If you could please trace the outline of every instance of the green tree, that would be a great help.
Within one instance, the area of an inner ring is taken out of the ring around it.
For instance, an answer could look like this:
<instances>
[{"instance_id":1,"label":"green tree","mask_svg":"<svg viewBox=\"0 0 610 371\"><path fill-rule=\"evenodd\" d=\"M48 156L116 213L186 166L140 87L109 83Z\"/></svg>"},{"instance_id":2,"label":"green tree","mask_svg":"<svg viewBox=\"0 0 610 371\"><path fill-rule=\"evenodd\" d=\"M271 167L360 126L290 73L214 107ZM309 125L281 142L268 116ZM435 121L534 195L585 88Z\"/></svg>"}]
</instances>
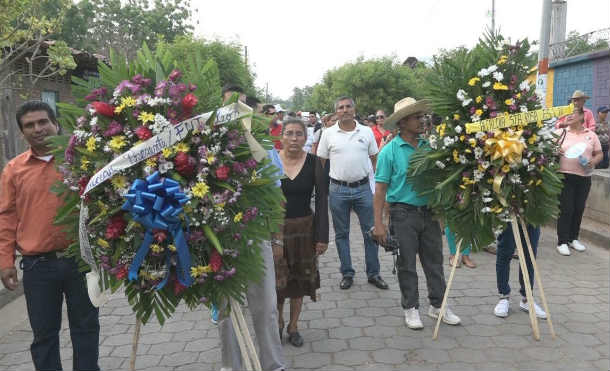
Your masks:
<instances>
[{"instance_id":1,"label":"green tree","mask_svg":"<svg viewBox=\"0 0 610 371\"><path fill-rule=\"evenodd\" d=\"M252 96L260 96L254 85L255 76L245 63L241 53L243 49L242 45L234 42L226 43L219 41L209 41L188 36L180 36L173 42L162 41L157 44L158 49L169 52L177 60L183 60L194 54L203 60L214 60L218 68L221 85L230 84L236 84L242 87L247 95Z\"/></svg>"},{"instance_id":2,"label":"green tree","mask_svg":"<svg viewBox=\"0 0 610 371\"><path fill-rule=\"evenodd\" d=\"M572 31L568 33L566 41L564 45L565 49L564 55L567 57L586 53L598 50L607 49L609 48L609 44L607 40L600 38L596 40L593 39L593 33L583 35L579 35L576 31Z\"/></svg>"},{"instance_id":3,"label":"green tree","mask_svg":"<svg viewBox=\"0 0 610 371\"><path fill-rule=\"evenodd\" d=\"M351 96L355 101L357 111L361 114L369 114L380 108L388 112L392 112L394 103L403 98L409 96L421 99L422 93L416 90L417 85L415 81L416 73L410 68L399 63L395 57L384 57L377 59L368 59L360 58L356 61L326 72L321 83L314 85L309 100L305 105L311 110L322 111L334 111L334 100L340 96Z\"/></svg>"},{"instance_id":4,"label":"green tree","mask_svg":"<svg viewBox=\"0 0 610 371\"><path fill-rule=\"evenodd\" d=\"M65 74L69 69L73 69L76 65L72 57L71 52L65 42L60 42L49 43L45 42L48 36L60 29L61 23L70 0L0 0L0 46L2 50L0 57L0 86L4 87L13 76L29 79L33 86L40 78L48 78L56 74ZM25 71L14 67L19 61L26 61ZM49 17L44 15L47 9L53 9L53 16Z\"/></svg>"},{"instance_id":5,"label":"green tree","mask_svg":"<svg viewBox=\"0 0 610 371\"><path fill-rule=\"evenodd\" d=\"M289 108L292 110L309 111L313 110L311 102L311 97L313 92L314 86L307 86L303 88L294 87L293 94L289 101Z\"/></svg>"},{"instance_id":6,"label":"green tree","mask_svg":"<svg viewBox=\"0 0 610 371\"><path fill-rule=\"evenodd\" d=\"M153 47L160 40L171 42L180 36L192 34L193 26L189 23L192 13L190 0L130 0L126 1L118 0L82 0L69 7L60 32L56 33L55 37L68 43L71 47L97 53L108 56L110 49L120 51L130 59L134 59L136 51L145 43Z\"/></svg>"}]
</instances>

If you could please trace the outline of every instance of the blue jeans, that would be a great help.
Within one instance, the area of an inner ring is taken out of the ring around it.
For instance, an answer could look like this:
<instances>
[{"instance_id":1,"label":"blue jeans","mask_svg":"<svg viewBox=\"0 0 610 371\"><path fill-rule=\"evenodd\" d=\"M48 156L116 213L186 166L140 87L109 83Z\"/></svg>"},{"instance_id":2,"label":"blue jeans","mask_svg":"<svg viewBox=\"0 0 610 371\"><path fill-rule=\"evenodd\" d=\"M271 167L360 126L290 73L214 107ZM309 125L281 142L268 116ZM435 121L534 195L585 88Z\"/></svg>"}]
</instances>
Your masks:
<instances>
[{"instance_id":1,"label":"blue jeans","mask_svg":"<svg viewBox=\"0 0 610 371\"><path fill-rule=\"evenodd\" d=\"M503 296L508 296L511 290L509 284L510 268L510 264L514 252L516 248L514 237L511 224L509 223L506 229L499 235L498 240L496 258L496 265L497 285L499 294ZM525 236L521 233L521 240L523 248L530 281L531 288L533 288L534 282L534 272L529 253L526 243ZM534 252L534 258L537 254L537 248L540 235L540 227L535 227L531 225L527 225L527 232L529 236L533 252ZM525 287L521 268L519 268L520 293L524 297L526 296ZM522 232L521 226L519 226L520 233Z\"/></svg>"},{"instance_id":2,"label":"blue jeans","mask_svg":"<svg viewBox=\"0 0 610 371\"><path fill-rule=\"evenodd\" d=\"M373 202L373 198L369 182L353 188L336 184L331 182L329 190L329 204L331 212L335 234L335 241L339 257L341 263L340 270L344 277L353 277L355 272L352 266L350 251L349 230L350 232L350 213L352 209L358 216L364 241L365 249L365 261L367 277L372 278L378 276L380 271L380 266L378 256L378 246L367 233L374 226Z\"/></svg>"},{"instance_id":3,"label":"blue jeans","mask_svg":"<svg viewBox=\"0 0 610 371\"><path fill-rule=\"evenodd\" d=\"M98 309L92 305L89 298L83 272L79 273L77 265L73 259L62 258L32 257L24 256L21 265L23 272L23 283L29 319L34 337L31 347L31 353L34 365L36 370L62 370L60 355L59 333L61 329L63 299L65 294L73 353L73 370L84 371L99 371L98 361L99 351L99 322Z\"/></svg>"}]
</instances>

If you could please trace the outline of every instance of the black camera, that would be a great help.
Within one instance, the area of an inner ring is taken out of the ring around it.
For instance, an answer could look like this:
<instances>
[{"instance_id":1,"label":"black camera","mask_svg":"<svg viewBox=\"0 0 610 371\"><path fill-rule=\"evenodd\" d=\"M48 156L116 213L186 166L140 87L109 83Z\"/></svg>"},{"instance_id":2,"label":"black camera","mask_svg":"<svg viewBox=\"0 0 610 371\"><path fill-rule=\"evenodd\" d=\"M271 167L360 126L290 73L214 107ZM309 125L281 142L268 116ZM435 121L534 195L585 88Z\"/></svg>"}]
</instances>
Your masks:
<instances>
[{"instance_id":1,"label":"black camera","mask_svg":"<svg viewBox=\"0 0 610 371\"><path fill-rule=\"evenodd\" d=\"M398 251L399 245L398 239L393 235L392 234L390 230L388 229L386 236L385 242L382 244L377 241L374 237L373 233L374 229L374 227L372 227L367 233L367 234L373 241L375 243L382 246L386 252L396 253Z\"/></svg>"}]
</instances>

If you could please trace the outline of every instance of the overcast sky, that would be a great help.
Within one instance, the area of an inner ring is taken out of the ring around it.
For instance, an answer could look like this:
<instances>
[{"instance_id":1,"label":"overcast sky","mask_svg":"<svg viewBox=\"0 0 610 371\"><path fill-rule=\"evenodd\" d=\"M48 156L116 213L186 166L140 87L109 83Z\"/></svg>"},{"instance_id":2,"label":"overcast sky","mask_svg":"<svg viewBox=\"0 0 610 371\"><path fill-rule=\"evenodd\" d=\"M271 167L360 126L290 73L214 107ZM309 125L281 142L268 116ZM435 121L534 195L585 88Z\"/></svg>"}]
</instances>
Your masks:
<instances>
[{"instance_id":1,"label":"overcast sky","mask_svg":"<svg viewBox=\"0 0 610 371\"><path fill-rule=\"evenodd\" d=\"M326 71L362 56L368 58L395 55L402 61L409 56L427 60L440 49L474 45L491 21L490 15L492 0L375 0L361 1L357 0L261 1L192 1L200 7L195 17L199 22L195 30L196 35L206 38L237 41L248 46L249 64L257 75L256 86L263 88L268 83L270 94L284 98L291 96L293 87L302 87L319 82ZM500 28L504 36L514 39L527 37L531 39L539 39L542 7L542 0L496 0L496 26ZM575 30L582 33L610 27L610 0L568 0L567 31Z\"/></svg>"}]
</instances>

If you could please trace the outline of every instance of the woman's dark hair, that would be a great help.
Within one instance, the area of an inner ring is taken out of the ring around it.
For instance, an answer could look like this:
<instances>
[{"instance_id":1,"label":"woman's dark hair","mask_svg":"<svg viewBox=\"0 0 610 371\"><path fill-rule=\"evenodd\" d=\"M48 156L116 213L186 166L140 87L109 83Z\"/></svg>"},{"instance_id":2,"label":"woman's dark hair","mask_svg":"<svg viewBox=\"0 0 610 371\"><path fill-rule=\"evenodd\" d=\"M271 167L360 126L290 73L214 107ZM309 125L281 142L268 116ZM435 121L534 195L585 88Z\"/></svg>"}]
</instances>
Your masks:
<instances>
[{"instance_id":1,"label":"woman's dark hair","mask_svg":"<svg viewBox=\"0 0 610 371\"><path fill-rule=\"evenodd\" d=\"M38 111L46 111L49 119L56 125L59 126L56 118L55 113L51 107L47 103L40 101L28 101L19 107L16 113L16 120L19 127L22 132L22 125L21 118L28 113Z\"/></svg>"}]
</instances>

